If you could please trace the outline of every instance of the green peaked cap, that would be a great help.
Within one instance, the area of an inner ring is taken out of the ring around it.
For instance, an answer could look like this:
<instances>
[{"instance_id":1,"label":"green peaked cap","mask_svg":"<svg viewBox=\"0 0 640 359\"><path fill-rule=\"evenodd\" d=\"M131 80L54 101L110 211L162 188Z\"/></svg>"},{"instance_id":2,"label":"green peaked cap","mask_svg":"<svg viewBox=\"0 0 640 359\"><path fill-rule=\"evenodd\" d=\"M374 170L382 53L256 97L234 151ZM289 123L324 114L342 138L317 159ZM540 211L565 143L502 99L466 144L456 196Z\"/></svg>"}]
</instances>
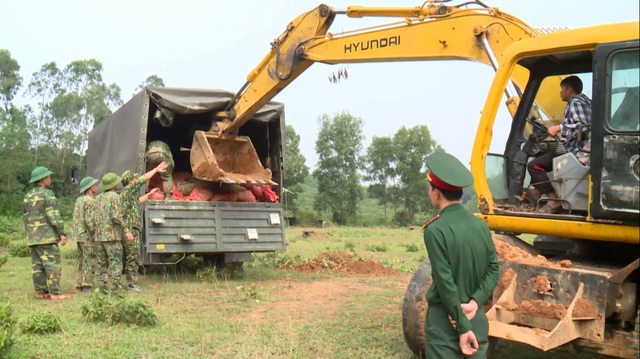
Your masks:
<instances>
[{"instance_id":1,"label":"green peaked cap","mask_svg":"<svg viewBox=\"0 0 640 359\"><path fill-rule=\"evenodd\" d=\"M80 193L84 193L86 191L92 186L98 182L98 180L90 176L85 176L80 182Z\"/></svg>"},{"instance_id":2,"label":"green peaked cap","mask_svg":"<svg viewBox=\"0 0 640 359\"><path fill-rule=\"evenodd\" d=\"M427 157L427 164L429 171L441 181L451 186L462 188L472 185L474 180L470 171L455 157L445 152L439 151L433 153ZM429 180L437 186L437 185L433 180Z\"/></svg>"},{"instance_id":3,"label":"green peaked cap","mask_svg":"<svg viewBox=\"0 0 640 359\"><path fill-rule=\"evenodd\" d=\"M53 173L48 169L46 167L40 166L35 168L34 168L31 173L31 177L29 183L34 183L40 180L49 176Z\"/></svg>"},{"instance_id":4,"label":"green peaked cap","mask_svg":"<svg viewBox=\"0 0 640 359\"><path fill-rule=\"evenodd\" d=\"M114 173L108 173L103 176L101 184L101 188L104 192L105 191L109 190L115 187L120 183L122 179L119 176Z\"/></svg>"}]
</instances>

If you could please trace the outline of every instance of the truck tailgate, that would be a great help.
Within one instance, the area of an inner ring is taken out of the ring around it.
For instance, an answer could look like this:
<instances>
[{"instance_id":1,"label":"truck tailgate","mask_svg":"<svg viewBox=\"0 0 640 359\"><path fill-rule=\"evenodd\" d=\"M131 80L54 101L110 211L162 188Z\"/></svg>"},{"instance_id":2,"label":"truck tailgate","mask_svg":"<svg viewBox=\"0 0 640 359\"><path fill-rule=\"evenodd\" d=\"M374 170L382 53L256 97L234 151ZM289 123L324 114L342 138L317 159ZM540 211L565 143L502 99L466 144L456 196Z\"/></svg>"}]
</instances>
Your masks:
<instances>
[{"instance_id":1,"label":"truck tailgate","mask_svg":"<svg viewBox=\"0 0 640 359\"><path fill-rule=\"evenodd\" d=\"M149 201L145 203L143 219L146 242L142 244L147 254L239 252L255 252L279 250L285 250L284 225L282 219L282 205L278 203L201 202L191 201Z\"/></svg>"}]
</instances>

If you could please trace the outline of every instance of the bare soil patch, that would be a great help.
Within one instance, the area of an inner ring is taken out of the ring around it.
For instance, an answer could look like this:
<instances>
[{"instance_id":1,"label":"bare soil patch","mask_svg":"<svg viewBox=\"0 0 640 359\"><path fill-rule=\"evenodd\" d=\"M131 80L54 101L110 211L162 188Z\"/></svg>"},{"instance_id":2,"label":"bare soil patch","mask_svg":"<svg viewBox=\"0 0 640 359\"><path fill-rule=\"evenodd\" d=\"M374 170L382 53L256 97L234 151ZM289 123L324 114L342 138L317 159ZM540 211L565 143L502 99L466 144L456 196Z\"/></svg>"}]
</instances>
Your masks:
<instances>
[{"instance_id":1,"label":"bare soil patch","mask_svg":"<svg viewBox=\"0 0 640 359\"><path fill-rule=\"evenodd\" d=\"M368 260L357 259L352 252L344 251L333 251L331 252L325 252L320 254L316 257L305 262L294 266L290 269L300 272L309 272L313 273L324 272L342 273L356 275L385 276L394 276L399 274L393 268L385 267L382 263Z\"/></svg>"}]
</instances>

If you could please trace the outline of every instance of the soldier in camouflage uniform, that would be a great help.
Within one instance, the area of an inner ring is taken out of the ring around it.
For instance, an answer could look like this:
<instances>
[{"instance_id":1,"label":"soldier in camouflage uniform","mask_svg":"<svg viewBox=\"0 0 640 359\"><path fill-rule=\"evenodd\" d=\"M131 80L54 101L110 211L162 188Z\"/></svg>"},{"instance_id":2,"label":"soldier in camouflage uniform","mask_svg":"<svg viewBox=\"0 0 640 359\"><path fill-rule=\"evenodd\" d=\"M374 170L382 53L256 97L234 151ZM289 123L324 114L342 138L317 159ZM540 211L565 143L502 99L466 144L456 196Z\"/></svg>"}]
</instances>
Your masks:
<instances>
[{"instance_id":1,"label":"soldier in camouflage uniform","mask_svg":"<svg viewBox=\"0 0 640 359\"><path fill-rule=\"evenodd\" d=\"M100 293L107 294L109 282L111 292L117 292L121 290L120 278L122 273L123 263L122 265L123 253L122 242L125 238L129 241L133 241L133 237L131 228L127 227L123 218L122 207L120 197L114 190L121 183L121 178L114 173L107 173L102 177L101 186L103 193L95 197L90 213L90 222L93 226L96 243L95 252L97 263L97 271Z\"/></svg>"},{"instance_id":2,"label":"soldier in camouflage uniform","mask_svg":"<svg viewBox=\"0 0 640 359\"><path fill-rule=\"evenodd\" d=\"M44 167L36 167L31 173L30 183L35 185L25 196L23 202L23 216L25 229L27 236L27 243L31 250L32 268L32 278L36 294L35 298L57 300L67 299L71 296L61 294L60 285L61 272L60 263L60 250L58 246L58 241L63 247L66 243L67 239L64 229L64 225L58 209L55 196L52 191L48 189L51 183L51 171Z\"/></svg>"},{"instance_id":3,"label":"soldier in camouflage uniform","mask_svg":"<svg viewBox=\"0 0 640 359\"><path fill-rule=\"evenodd\" d=\"M173 156L171 153L171 149L165 142L159 141L152 141L147 148L147 172L150 168L154 168L162 162L167 162L167 170L161 173L162 179L162 190L164 193L164 199L170 199L173 195L173 179L171 176L175 164L173 161Z\"/></svg>"},{"instance_id":4,"label":"soldier in camouflage uniform","mask_svg":"<svg viewBox=\"0 0 640 359\"><path fill-rule=\"evenodd\" d=\"M77 243L78 255L76 284L76 288L84 292L88 292L92 290L93 284L95 265L92 251L95 241L91 236L87 220L87 213L94 198L94 193L98 191L96 184L98 180L88 176L81 180L80 185L80 190L81 196L76 199L73 217L73 238Z\"/></svg>"},{"instance_id":5,"label":"soldier in camouflage uniform","mask_svg":"<svg viewBox=\"0 0 640 359\"><path fill-rule=\"evenodd\" d=\"M129 171L125 171L122 176L122 181L124 188L120 194L125 225L127 228L131 228L134 237L133 241L123 240L124 258L125 259L124 268L129 290L140 292L141 290L137 283L138 276L140 244L140 204L145 202L149 196L158 190L157 188L152 189L149 193L139 197L140 188L146 183L157 173L165 173L167 166L167 162L162 162L152 170L148 172L143 176L136 178L135 174Z\"/></svg>"},{"instance_id":6,"label":"soldier in camouflage uniform","mask_svg":"<svg viewBox=\"0 0 640 359\"><path fill-rule=\"evenodd\" d=\"M173 185L172 174L174 167L174 161L170 147L164 141L152 141L148 146L146 151L147 169L148 170L157 166L162 162L166 162L167 166L166 171L161 173L163 186L163 191L165 195L165 199L171 199L173 192Z\"/></svg>"}]
</instances>

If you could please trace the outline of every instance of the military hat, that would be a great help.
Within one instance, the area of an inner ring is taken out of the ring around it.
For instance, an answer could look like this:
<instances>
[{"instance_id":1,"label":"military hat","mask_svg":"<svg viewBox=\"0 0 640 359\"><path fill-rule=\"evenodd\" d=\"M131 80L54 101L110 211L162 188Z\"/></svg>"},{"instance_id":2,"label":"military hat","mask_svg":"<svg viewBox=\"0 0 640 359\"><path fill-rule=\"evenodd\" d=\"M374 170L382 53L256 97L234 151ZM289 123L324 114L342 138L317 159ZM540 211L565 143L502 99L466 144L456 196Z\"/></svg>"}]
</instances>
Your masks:
<instances>
[{"instance_id":1,"label":"military hat","mask_svg":"<svg viewBox=\"0 0 640 359\"><path fill-rule=\"evenodd\" d=\"M80 182L80 193L84 193L86 191L92 186L98 182L98 180L90 176L85 176Z\"/></svg>"},{"instance_id":2,"label":"military hat","mask_svg":"<svg viewBox=\"0 0 640 359\"><path fill-rule=\"evenodd\" d=\"M28 183L34 183L48 176L50 176L53 172L46 168L47 167L40 166L32 170L31 175L30 182Z\"/></svg>"},{"instance_id":3,"label":"military hat","mask_svg":"<svg viewBox=\"0 0 640 359\"><path fill-rule=\"evenodd\" d=\"M441 151L437 151L427 157L427 165L429 169L427 176L427 180L435 186L444 190L455 191L459 191L463 188L473 184L473 177L471 173L458 159L451 155Z\"/></svg>"},{"instance_id":4,"label":"military hat","mask_svg":"<svg viewBox=\"0 0 640 359\"><path fill-rule=\"evenodd\" d=\"M114 173L108 173L103 176L101 184L101 188L104 192L105 191L109 190L117 186L121 182L122 178L121 178Z\"/></svg>"},{"instance_id":5,"label":"military hat","mask_svg":"<svg viewBox=\"0 0 640 359\"><path fill-rule=\"evenodd\" d=\"M123 184L126 185L133 179L135 179L135 174L128 170L126 170L121 176Z\"/></svg>"}]
</instances>

